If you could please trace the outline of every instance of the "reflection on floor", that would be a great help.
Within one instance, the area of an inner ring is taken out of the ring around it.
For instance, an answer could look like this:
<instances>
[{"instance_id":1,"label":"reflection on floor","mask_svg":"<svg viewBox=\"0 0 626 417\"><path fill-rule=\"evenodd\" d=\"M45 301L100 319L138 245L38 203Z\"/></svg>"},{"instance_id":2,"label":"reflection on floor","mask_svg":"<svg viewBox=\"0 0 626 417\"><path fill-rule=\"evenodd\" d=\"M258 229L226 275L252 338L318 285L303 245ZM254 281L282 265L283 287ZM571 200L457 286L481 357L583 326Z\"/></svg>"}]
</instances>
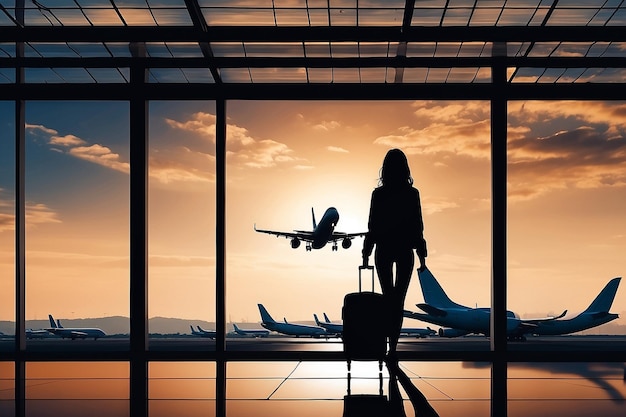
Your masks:
<instances>
[{"instance_id":1,"label":"reflection on floor","mask_svg":"<svg viewBox=\"0 0 626 417\"><path fill-rule=\"evenodd\" d=\"M227 365L227 417L342 416L347 388L347 368L345 362L232 362ZM539 364L510 364L508 374L508 417L596 416L626 416L626 387L623 364L599 363L543 363ZM32 363L27 371L27 416L38 417L58 416L125 417L129 415L129 393L128 366L124 363ZM490 365L481 363L400 362L400 370L409 378L412 385L421 392L439 416L490 416ZM215 415L215 368L213 363L160 362L150 364L149 397L150 417L186 416L190 417ZM351 394L376 394L379 390L378 364L373 362L352 362ZM12 363L0 363L0 416L14 415ZM406 417L417 417L406 390L399 385ZM389 398L389 369L383 367L383 395Z\"/></svg>"}]
</instances>

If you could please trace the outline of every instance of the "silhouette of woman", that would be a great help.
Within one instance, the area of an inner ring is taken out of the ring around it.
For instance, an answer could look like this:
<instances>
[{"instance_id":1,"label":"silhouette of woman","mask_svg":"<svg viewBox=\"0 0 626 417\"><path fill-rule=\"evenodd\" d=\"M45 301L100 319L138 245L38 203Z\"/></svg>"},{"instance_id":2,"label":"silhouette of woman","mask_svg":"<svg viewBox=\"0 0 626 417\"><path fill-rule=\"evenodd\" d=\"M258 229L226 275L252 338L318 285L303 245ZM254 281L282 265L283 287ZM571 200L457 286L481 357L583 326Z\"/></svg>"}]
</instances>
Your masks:
<instances>
[{"instance_id":1,"label":"silhouette of woman","mask_svg":"<svg viewBox=\"0 0 626 417\"><path fill-rule=\"evenodd\" d=\"M378 187L372 191L367 235L365 236L362 254L363 258L363 265L368 265L368 260L375 245L375 264L381 287L388 306L389 330L389 355L395 354L403 320L403 308L414 264L413 248L420 259L420 269L426 268L426 259L427 254L426 243L423 237L423 222L419 192L413 185L413 181L405 154L400 149L392 149L387 152L382 165ZM395 265L395 283L393 274Z\"/></svg>"}]
</instances>

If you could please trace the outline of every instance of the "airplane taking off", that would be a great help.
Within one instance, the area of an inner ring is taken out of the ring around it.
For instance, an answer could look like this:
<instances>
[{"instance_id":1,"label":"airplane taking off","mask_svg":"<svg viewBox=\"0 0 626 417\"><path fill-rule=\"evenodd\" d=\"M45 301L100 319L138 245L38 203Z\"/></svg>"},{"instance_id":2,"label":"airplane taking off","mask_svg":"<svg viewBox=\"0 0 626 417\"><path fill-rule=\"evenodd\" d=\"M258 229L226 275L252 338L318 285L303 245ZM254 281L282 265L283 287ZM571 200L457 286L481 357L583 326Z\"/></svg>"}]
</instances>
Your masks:
<instances>
[{"instance_id":1,"label":"airplane taking off","mask_svg":"<svg viewBox=\"0 0 626 417\"><path fill-rule=\"evenodd\" d=\"M192 325L190 325L192 335L207 338L216 338L216 332L214 331L209 331L202 329L198 324L197 329L199 330L195 331Z\"/></svg>"},{"instance_id":2,"label":"airplane taking off","mask_svg":"<svg viewBox=\"0 0 626 417\"><path fill-rule=\"evenodd\" d=\"M261 325L266 329L287 335L299 337L300 336L323 337L328 336L326 329L316 326L288 323L285 318L283 322L276 322L271 316L262 304L258 304L259 309L262 321Z\"/></svg>"},{"instance_id":3,"label":"airplane taking off","mask_svg":"<svg viewBox=\"0 0 626 417\"><path fill-rule=\"evenodd\" d=\"M419 278L425 303L415 304L425 313L405 311L403 316L442 326L439 330L439 337L457 337L466 335L471 333L489 335L490 327L490 308L471 308L453 302L446 294L431 272L427 268L422 271L418 271ZM620 316L609 312L619 285L621 277L611 279L585 311L571 318L564 319L567 310L558 316L534 319L522 319L515 313L507 310L507 337L511 339L525 340L525 335L560 335L574 333L608 323Z\"/></svg>"},{"instance_id":4,"label":"airplane taking off","mask_svg":"<svg viewBox=\"0 0 626 417\"><path fill-rule=\"evenodd\" d=\"M313 231L295 230L292 232L284 232L258 229L254 225L254 230L258 232L276 235L277 237L282 236L291 239L291 247L296 250L300 245L302 241L306 242L306 250L317 249L323 248L327 243L332 242L332 250L337 251L337 241L341 240L341 244L344 249L350 248L352 243L351 240L356 237L360 237L365 236L366 232L354 233L346 233L333 231L339 220L339 215L336 208L330 207L325 212L319 223L316 222L315 215L312 207L312 221Z\"/></svg>"},{"instance_id":5,"label":"airplane taking off","mask_svg":"<svg viewBox=\"0 0 626 417\"><path fill-rule=\"evenodd\" d=\"M52 334L64 338L70 338L74 340L78 338L84 339L92 336L96 340L100 337L106 336L105 332L98 328L66 328L61 325L60 320L55 323L55 321L52 315L49 315L50 328L46 328L45 330Z\"/></svg>"},{"instance_id":6,"label":"airplane taking off","mask_svg":"<svg viewBox=\"0 0 626 417\"><path fill-rule=\"evenodd\" d=\"M269 330L251 329L242 329L238 327L235 323L233 323L234 331L238 334L243 336L262 337L266 337L270 334Z\"/></svg>"}]
</instances>

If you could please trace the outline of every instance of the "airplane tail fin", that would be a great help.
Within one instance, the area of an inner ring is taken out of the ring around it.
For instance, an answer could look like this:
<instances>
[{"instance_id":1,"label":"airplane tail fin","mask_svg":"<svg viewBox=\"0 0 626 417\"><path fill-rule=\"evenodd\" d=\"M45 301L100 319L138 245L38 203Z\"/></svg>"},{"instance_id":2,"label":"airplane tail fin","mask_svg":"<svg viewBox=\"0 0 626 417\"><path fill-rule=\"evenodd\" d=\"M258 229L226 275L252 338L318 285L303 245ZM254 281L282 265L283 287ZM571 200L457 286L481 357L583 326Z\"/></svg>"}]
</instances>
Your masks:
<instances>
[{"instance_id":1,"label":"airplane tail fin","mask_svg":"<svg viewBox=\"0 0 626 417\"><path fill-rule=\"evenodd\" d=\"M195 330L194 330L192 325L190 325L191 332L194 333L195 333Z\"/></svg>"},{"instance_id":2,"label":"airplane tail fin","mask_svg":"<svg viewBox=\"0 0 626 417\"><path fill-rule=\"evenodd\" d=\"M424 300L429 305L438 308L461 308L464 307L452 301L445 292L428 268L423 269L425 270L418 270L418 274Z\"/></svg>"},{"instance_id":3,"label":"airplane tail fin","mask_svg":"<svg viewBox=\"0 0 626 417\"><path fill-rule=\"evenodd\" d=\"M610 280L598 295L584 312L587 313L608 312L611 307L619 285L621 277L617 277Z\"/></svg>"},{"instance_id":4,"label":"airplane tail fin","mask_svg":"<svg viewBox=\"0 0 626 417\"><path fill-rule=\"evenodd\" d=\"M314 317L316 325L320 326L318 325L320 325L320 320L318 318L317 314L314 313Z\"/></svg>"},{"instance_id":5,"label":"airplane tail fin","mask_svg":"<svg viewBox=\"0 0 626 417\"><path fill-rule=\"evenodd\" d=\"M311 230L315 230L317 227L317 223L315 218L313 206L312 208L312 223L313 229Z\"/></svg>"},{"instance_id":6,"label":"airplane tail fin","mask_svg":"<svg viewBox=\"0 0 626 417\"><path fill-rule=\"evenodd\" d=\"M51 328L57 328L56 322L55 321L52 315L49 314L49 319Z\"/></svg>"},{"instance_id":7,"label":"airplane tail fin","mask_svg":"<svg viewBox=\"0 0 626 417\"><path fill-rule=\"evenodd\" d=\"M264 306L262 304L258 304L258 307L260 312L261 318L263 323L275 323L275 321L271 316Z\"/></svg>"},{"instance_id":8,"label":"airplane tail fin","mask_svg":"<svg viewBox=\"0 0 626 417\"><path fill-rule=\"evenodd\" d=\"M60 319L57 319L57 327L59 328L63 328L63 326L61 324Z\"/></svg>"},{"instance_id":9,"label":"airplane tail fin","mask_svg":"<svg viewBox=\"0 0 626 417\"><path fill-rule=\"evenodd\" d=\"M234 323L233 322L233 327L235 331L235 332L239 332L240 330L236 324Z\"/></svg>"},{"instance_id":10,"label":"airplane tail fin","mask_svg":"<svg viewBox=\"0 0 626 417\"><path fill-rule=\"evenodd\" d=\"M326 314L327 313L323 313L325 320L327 323L330 323L331 321Z\"/></svg>"}]
</instances>

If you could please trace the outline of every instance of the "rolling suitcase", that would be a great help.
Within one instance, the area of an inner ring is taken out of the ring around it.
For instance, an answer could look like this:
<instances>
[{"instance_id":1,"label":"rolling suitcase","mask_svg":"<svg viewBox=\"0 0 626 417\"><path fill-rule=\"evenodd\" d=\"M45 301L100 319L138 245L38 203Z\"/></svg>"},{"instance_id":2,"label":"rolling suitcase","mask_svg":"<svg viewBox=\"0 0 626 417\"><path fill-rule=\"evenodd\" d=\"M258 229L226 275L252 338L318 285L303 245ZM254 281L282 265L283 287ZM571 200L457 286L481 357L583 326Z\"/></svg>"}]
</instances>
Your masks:
<instances>
[{"instance_id":1,"label":"rolling suitcase","mask_svg":"<svg viewBox=\"0 0 626 417\"><path fill-rule=\"evenodd\" d=\"M359 266L359 292L345 294L342 311L343 327L343 344L344 354L348 362L348 369L350 369L350 360L356 360L370 361L375 360L380 362L381 368L387 349L387 308L382 294L374 292L374 266ZM362 273L363 269L370 269L372 276L372 291L362 291Z\"/></svg>"},{"instance_id":2,"label":"rolling suitcase","mask_svg":"<svg viewBox=\"0 0 626 417\"><path fill-rule=\"evenodd\" d=\"M344 408L343 417L373 417L386 416L388 400L383 392L382 364L385 358L387 347L386 315L387 310L382 294L374 293L374 268L370 266L359 266L359 292L345 294L342 311L343 327L343 348L348 367L347 382L347 394L344 398ZM351 395L351 360L366 361L379 361L379 394L363 394ZM372 291L362 291L362 272L365 268L371 270L372 278Z\"/></svg>"}]
</instances>

